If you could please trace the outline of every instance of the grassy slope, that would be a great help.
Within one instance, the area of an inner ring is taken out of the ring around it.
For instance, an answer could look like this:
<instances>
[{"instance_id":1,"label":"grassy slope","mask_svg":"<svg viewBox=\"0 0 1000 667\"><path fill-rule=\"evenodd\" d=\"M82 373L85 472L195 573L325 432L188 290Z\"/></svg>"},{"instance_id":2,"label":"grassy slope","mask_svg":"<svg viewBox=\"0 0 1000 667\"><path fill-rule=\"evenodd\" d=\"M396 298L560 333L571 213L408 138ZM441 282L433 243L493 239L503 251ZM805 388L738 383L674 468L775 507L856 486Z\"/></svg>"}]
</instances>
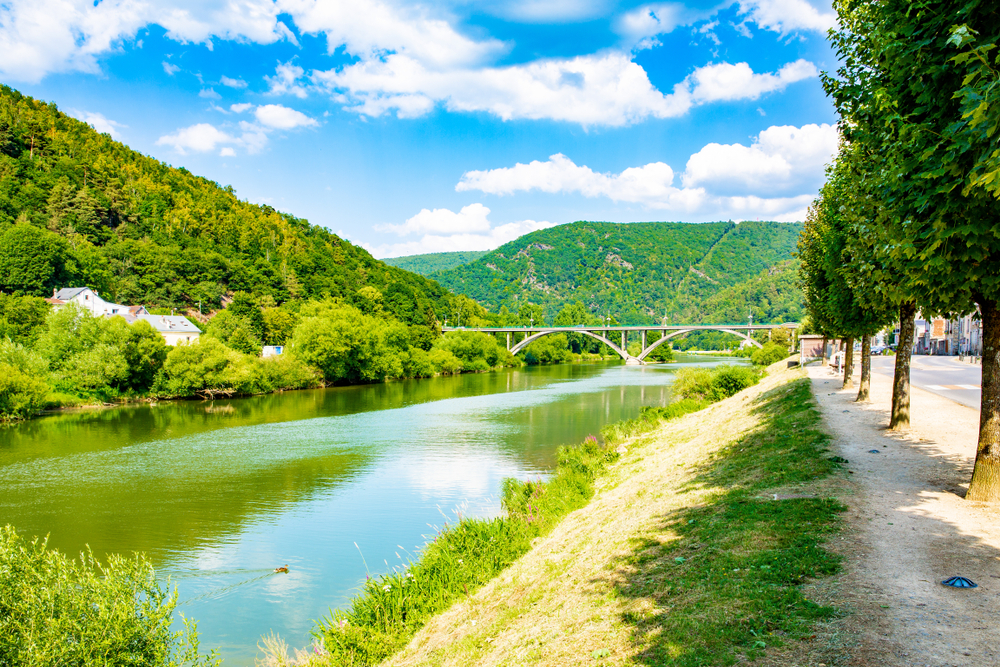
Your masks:
<instances>
[{"instance_id":1,"label":"grassy slope","mask_svg":"<svg viewBox=\"0 0 1000 667\"><path fill-rule=\"evenodd\" d=\"M814 621L836 613L807 600L800 586L807 578L834 573L838 559L822 547L824 539L838 527L840 506L832 500L802 498L774 501L771 492L807 485L830 474L838 466L827 459L826 436L818 430L819 417L800 371L786 371L778 363L761 384L629 443L629 452L603 480L592 503L569 516L525 556L487 586L432 620L389 665L599 664L724 665L762 656L774 646L806 638Z\"/></svg>"},{"instance_id":2,"label":"grassy slope","mask_svg":"<svg viewBox=\"0 0 1000 667\"><path fill-rule=\"evenodd\" d=\"M461 251L457 252L450 252L432 253L383 259L384 263L415 273L426 276L439 271L447 270L470 263L485 255L488 251Z\"/></svg>"},{"instance_id":3,"label":"grassy slope","mask_svg":"<svg viewBox=\"0 0 1000 667\"><path fill-rule=\"evenodd\" d=\"M577 222L527 234L469 264L432 274L444 286L471 296L493 310L505 305L514 312L526 301L544 306L550 319L564 304L580 301L594 314L615 313L621 321L636 323L657 321L666 313L674 321L699 321L716 316L700 307L705 300L791 258L802 225L770 222L717 223L628 223ZM796 293L782 296L788 304L802 301L793 284Z\"/></svg>"}]
</instances>

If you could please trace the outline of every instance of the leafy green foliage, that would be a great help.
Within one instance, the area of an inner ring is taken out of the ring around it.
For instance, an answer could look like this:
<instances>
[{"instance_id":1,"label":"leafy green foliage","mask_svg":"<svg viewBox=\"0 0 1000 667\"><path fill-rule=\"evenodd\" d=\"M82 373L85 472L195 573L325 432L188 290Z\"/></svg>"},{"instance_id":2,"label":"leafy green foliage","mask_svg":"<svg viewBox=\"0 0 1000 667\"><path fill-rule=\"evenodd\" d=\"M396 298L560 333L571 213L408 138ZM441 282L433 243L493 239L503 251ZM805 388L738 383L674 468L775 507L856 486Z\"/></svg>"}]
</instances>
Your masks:
<instances>
[{"instance_id":1,"label":"leafy green foliage","mask_svg":"<svg viewBox=\"0 0 1000 667\"><path fill-rule=\"evenodd\" d=\"M752 354L750 358L753 364L765 367L789 357L789 353L787 345L780 344L776 342L768 342L761 348L755 350Z\"/></svg>"},{"instance_id":2,"label":"leafy green foliage","mask_svg":"<svg viewBox=\"0 0 1000 667\"><path fill-rule=\"evenodd\" d=\"M130 558L112 555L106 563L101 563L88 552L73 561L37 539L29 543L19 536L10 525L0 529L0 664L39 667L47 665L103 665L109 667L179 667L183 665L210 667L222 664L215 654L200 655L196 627L185 619L185 630L173 632L170 628L172 613L176 605L176 593L170 595L159 586L151 564L140 555Z\"/></svg>"},{"instance_id":3,"label":"leafy green foliage","mask_svg":"<svg viewBox=\"0 0 1000 667\"><path fill-rule=\"evenodd\" d=\"M677 374L672 387L673 394L686 399L706 400L712 402L724 399L758 383L762 375L761 371L747 366L721 365L710 369L702 367L683 368Z\"/></svg>"},{"instance_id":4,"label":"leafy green foliage","mask_svg":"<svg viewBox=\"0 0 1000 667\"><path fill-rule=\"evenodd\" d=\"M52 309L42 298L34 297L21 297L0 293L0 340L5 339L24 344L33 344L49 313Z\"/></svg>"},{"instance_id":5,"label":"leafy green foliage","mask_svg":"<svg viewBox=\"0 0 1000 667\"><path fill-rule=\"evenodd\" d=\"M115 302L211 310L219 307L224 293L244 291L256 297L270 296L276 303L311 297L352 297L361 287L372 286L386 296L386 310L406 324L427 324L427 310L445 315L447 293L435 282L375 260L369 253L302 219L238 199L233 190L137 153L48 104L43 104L5 86L0 87L0 292L49 296L53 287L87 284Z\"/></svg>"},{"instance_id":6,"label":"leafy green foliage","mask_svg":"<svg viewBox=\"0 0 1000 667\"><path fill-rule=\"evenodd\" d=\"M481 332L462 331L449 333L435 341L433 350L447 351L463 363L465 370L485 371L497 367L519 365L513 356L493 337Z\"/></svg>"},{"instance_id":7,"label":"leafy green foliage","mask_svg":"<svg viewBox=\"0 0 1000 667\"><path fill-rule=\"evenodd\" d=\"M769 269L789 260L801 227L796 224L750 221L739 223L630 223L577 222L534 232L507 244L469 264L432 274L450 290L470 295L489 308L520 312L525 304L541 305L545 318L551 321L561 309L577 302L583 305L588 318L602 319L609 314L630 324L659 323L665 315L671 322L726 322L720 317L734 317L733 321L745 321L750 306L762 308L756 321L792 321L800 296L792 280L780 269L772 273ZM709 307L706 300L747 280L757 278L759 284L734 290ZM571 324L592 324L574 313Z\"/></svg>"},{"instance_id":8,"label":"leafy green foliage","mask_svg":"<svg viewBox=\"0 0 1000 667\"><path fill-rule=\"evenodd\" d=\"M349 666L377 664L402 648L413 634L433 615L445 609L462 596L473 593L529 550L532 539L547 533L568 513L585 505L593 495L593 481L606 465L617 458L617 454L599 447L596 438L590 437L580 447L560 448L556 473L546 482L505 479L502 496L506 517L492 519L462 519L453 526L446 526L423 550L418 560L381 576L366 579L360 595L353 600L350 609L335 611L321 621L318 629L323 638L329 664Z\"/></svg>"},{"instance_id":9,"label":"leafy green foliage","mask_svg":"<svg viewBox=\"0 0 1000 667\"><path fill-rule=\"evenodd\" d=\"M420 275L429 276L434 273L450 269L473 262L486 254L486 251L460 251L456 252L450 252L432 253L384 259L385 263Z\"/></svg>"},{"instance_id":10,"label":"leafy green foliage","mask_svg":"<svg viewBox=\"0 0 1000 667\"><path fill-rule=\"evenodd\" d=\"M43 408L49 388L44 379L47 372L47 364L41 356L17 343L6 341L0 341L0 421L8 421L25 419Z\"/></svg>"}]
</instances>

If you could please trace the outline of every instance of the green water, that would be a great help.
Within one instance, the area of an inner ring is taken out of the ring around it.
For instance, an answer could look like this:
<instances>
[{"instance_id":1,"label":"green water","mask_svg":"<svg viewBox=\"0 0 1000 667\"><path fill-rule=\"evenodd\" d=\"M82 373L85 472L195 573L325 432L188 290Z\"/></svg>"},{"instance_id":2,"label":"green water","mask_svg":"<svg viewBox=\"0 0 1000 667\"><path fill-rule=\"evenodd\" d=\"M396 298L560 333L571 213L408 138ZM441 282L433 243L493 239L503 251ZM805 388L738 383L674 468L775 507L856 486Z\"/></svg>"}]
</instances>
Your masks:
<instances>
[{"instance_id":1,"label":"green water","mask_svg":"<svg viewBox=\"0 0 1000 667\"><path fill-rule=\"evenodd\" d=\"M366 574L362 553L372 574L386 570L411 553L455 514L491 515L500 511L497 496L503 477L543 477L552 467L557 446L578 443L607 423L636 416L641 406L666 404L673 372L684 365L628 367L615 362L526 368L493 373L296 392L227 401L162 403L158 405L60 414L0 430L0 522L13 524L23 535L49 535L49 544L74 555L88 543L95 553L143 551L179 589L181 612L198 620L204 647L220 647L227 665L252 665L260 635L275 631L295 646L307 645L314 619L349 601ZM708 366L719 361L687 358L685 362ZM273 574L274 566L289 564L289 574Z\"/></svg>"}]
</instances>

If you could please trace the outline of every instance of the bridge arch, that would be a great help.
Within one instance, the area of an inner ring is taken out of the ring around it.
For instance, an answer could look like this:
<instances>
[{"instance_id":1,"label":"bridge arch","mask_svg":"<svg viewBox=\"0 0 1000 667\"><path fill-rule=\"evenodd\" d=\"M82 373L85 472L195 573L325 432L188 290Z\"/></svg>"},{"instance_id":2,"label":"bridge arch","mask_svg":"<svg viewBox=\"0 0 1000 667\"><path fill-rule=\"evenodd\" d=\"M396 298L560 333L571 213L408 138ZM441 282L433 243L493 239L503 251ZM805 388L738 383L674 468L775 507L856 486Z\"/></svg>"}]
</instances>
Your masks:
<instances>
[{"instance_id":1,"label":"bridge arch","mask_svg":"<svg viewBox=\"0 0 1000 667\"><path fill-rule=\"evenodd\" d=\"M666 335L652 343L642 351L638 358L640 361L644 361L647 356L655 349L672 338L696 331L700 331L713 330L732 334L742 338L758 348L763 347L760 343L754 340L748 335L728 328L720 327L707 327L703 326L701 327L671 331Z\"/></svg>"},{"instance_id":2,"label":"bridge arch","mask_svg":"<svg viewBox=\"0 0 1000 667\"><path fill-rule=\"evenodd\" d=\"M622 350L621 347L605 337L588 330L582 329L569 331L565 329L555 329L551 330L542 330L525 338L513 346L510 350L511 354L516 354L522 350L532 342L548 334L565 333L577 333L586 335L603 343L609 347L623 359L627 362L631 359L636 359L628 354L627 350Z\"/></svg>"}]
</instances>

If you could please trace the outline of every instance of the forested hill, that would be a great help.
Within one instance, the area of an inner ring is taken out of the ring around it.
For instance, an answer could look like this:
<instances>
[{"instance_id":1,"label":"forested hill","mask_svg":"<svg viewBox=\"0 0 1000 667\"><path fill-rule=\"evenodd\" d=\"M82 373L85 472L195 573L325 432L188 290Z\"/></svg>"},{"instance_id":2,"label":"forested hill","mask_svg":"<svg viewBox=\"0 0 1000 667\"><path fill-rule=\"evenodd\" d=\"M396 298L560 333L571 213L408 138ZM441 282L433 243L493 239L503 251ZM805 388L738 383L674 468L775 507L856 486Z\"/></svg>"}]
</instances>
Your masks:
<instances>
[{"instance_id":1,"label":"forested hill","mask_svg":"<svg viewBox=\"0 0 1000 667\"><path fill-rule=\"evenodd\" d=\"M425 320L428 306L444 314L446 292L435 282L375 260L368 252L305 220L238 199L232 189L141 154L61 112L54 105L40 102L0 85L0 290L7 293L49 295L54 287L88 285L116 302L170 307L218 307L223 293L243 290L279 303L293 297L350 296L366 285L382 291L387 306L404 321Z\"/></svg>"},{"instance_id":2,"label":"forested hill","mask_svg":"<svg viewBox=\"0 0 1000 667\"><path fill-rule=\"evenodd\" d=\"M434 273L470 263L486 254L486 251L459 251L455 252L449 252L431 253L383 259L384 263L394 266L422 275L428 276Z\"/></svg>"},{"instance_id":3,"label":"forested hill","mask_svg":"<svg viewBox=\"0 0 1000 667\"><path fill-rule=\"evenodd\" d=\"M548 320L566 304L580 301L594 316L613 315L619 322L648 323L660 321L664 316L675 323L745 321L749 307L766 303L755 316L756 322L795 320L801 313L802 296L795 282L791 261L801 229L801 223L751 222L718 222L698 224L657 222L629 223L578 222L529 233L491 252L469 264L430 274L448 289L466 294L492 310L504 307L516 312L527 302L544 306Z\"/></svg>"}]
</instances>

